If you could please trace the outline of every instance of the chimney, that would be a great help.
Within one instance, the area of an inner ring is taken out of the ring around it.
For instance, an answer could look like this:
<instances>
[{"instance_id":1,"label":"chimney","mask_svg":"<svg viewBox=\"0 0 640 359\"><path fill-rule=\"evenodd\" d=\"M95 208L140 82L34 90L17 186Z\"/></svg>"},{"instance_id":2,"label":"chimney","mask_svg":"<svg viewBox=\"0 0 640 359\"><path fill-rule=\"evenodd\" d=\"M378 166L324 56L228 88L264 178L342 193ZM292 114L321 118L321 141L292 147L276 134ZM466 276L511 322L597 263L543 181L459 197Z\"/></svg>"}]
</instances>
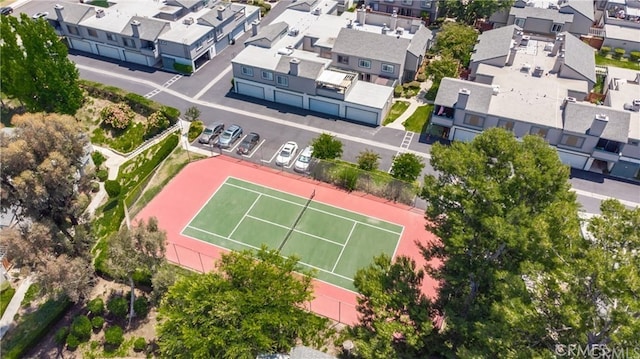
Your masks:
<instances>
[{"instance_id":1,"label":"chimney","mask_svg":"<svg viewBox=\"0 0 640 359\"><path fill-rule=\"evenodd\" d=\"M223 15L226 8L222 5L221 5L216 8L217 10L217 18L222 21L223 19Z\"/></svg>"},{"instance_id":2,"label":"chimney","mask_svg":"<svg viewBox=\"0 0 640 359\"><path fill-rule=\"evenodd\" d=\"M388 34L387 33L390 29L388 28L386 23L384 23L382 29L381 28L381 33L384 35Z\"/></svg>"},{"instance_id":3,"label":"chimney","mask_svg":"<svg viewBox=\"0 0 640 359\"><path fill-rule=\"evenodd\" d=\"M565 53L564 50L561 50L559 55L557 57L553 67L550 72L553 73L558 73L561 69L562 65L564 62Z\"/></svg>"},{"instance_id":4,"label":"chimney","mask_svg":"<svg viewBox=\"0 0 640 359\"><path fill-rule=\"evenodd\" d=\"M131 22L131 26L134 38L138 38L140 37L139 28L141 24L138 20L134 20Z\"/></svg>"},{"instance_id":5,"label":"chimney","mask_svg":"<svg viewBox=\"0 0 640 359\"><path fill-rule=\"evenodd\" d=\"M300 60L296 58L291 58L290 62L289 60L290 65L290 69L289 74L293 76L298 76L298 72L299 68Z\"/></svg>"},{"instance_id":6,"label":"chimney","mask_svg":"<svg viewBox=\"0 0 640 359\"><path fill-rule=\"evenodd\" d=\"M398 18L397 10L394 9L392 15L391 14L390 28L391 30L395 30L397 26L397 16Z\"/></svg>"},{"instance_id":7,"label":"chimney","mask_svg":"<svg viewBox=\"0 0 640 359\"><path fill-rule=\"evenodd\" d=\"M459 90L458 95L458 99L455 105L456 109L457 108L465 109L467 105L468 100L470 96L471 91L465 88L463 88Z\"/></svg>"},{"instance_id":8,"label":"chimney","mask_svg":"<svg viewBox=\"0 0 640 359\"><path fill-rule=\"evenodd\" d=\"M64 18L63 14L64 6L60 4L56 4L54 7L58 21L63 22L64 22Z\"/></svg>"},{"instance_id":9,"label":"chimney","mask_svg":"<svg viewBox=\"0 0 640 359\"><path fill-rule=\"evenodd\" d=\"M255 20L251 23L252 29L252 36L256 36L258 33L260 21L259 20Z\"/></svg>"},{"instance_id":10,"label":"chimney","mask_svg":"<svg viewBox=\"0 0 640 359\"><path fill-rule=\"evenodd\" d=\"M596 114L590 128L589 127L588 134L593 136L600 137L602 134L609 120L608 116L605 114Z\"/></svg>"},{"instance_id":11,"label":"chimney","mask_svg":"<svg viewBox=\"0 0 640 359\"><path fill-rule=\"evenodd\" d=\"M347 24L347 28L353 28L353 20L351 19L349 19Z\"/></svg>"},{"instance_id":12,"label":"chimney","mask_svg":"<svg viewBox=\"0 0 640 359\"><path fill-rule=\"evenodd\" d=\"M366 17L366 10L364 4L362 7L357 9L356 20L360 26L364 26L365 25Z\"/></svg>"}]
</instances>

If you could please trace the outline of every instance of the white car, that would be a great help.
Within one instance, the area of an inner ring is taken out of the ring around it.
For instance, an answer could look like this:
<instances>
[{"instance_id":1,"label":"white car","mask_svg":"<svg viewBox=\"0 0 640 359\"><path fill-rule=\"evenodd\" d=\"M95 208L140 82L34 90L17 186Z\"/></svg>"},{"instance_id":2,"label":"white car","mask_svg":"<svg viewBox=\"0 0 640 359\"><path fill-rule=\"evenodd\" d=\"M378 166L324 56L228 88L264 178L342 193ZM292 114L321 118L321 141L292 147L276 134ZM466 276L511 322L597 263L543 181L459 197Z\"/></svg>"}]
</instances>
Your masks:
<instances>
[{"instance_id":1,"label":"white car","mask_svg":"<svg viewBox=\"0 0 640 359\"><path fill-rule=\"evenodd\" d=\"M301 154L296 161L294 165L294 170L298 172L307 172L311 161L313 151L313 147L312 146L308 146L303 150Z\"/></svg>"},{"instance_id":2,"label":"white car","mask_svg":"<svg viewBox=\"0 0 640 359\"><path fill-rule=\"evenodd\" d=\"M50 14L47 12L38 12L31 17L34 19L38 19L43 18L48 16Z\"/></svg>"},{"instance_id":3,"label":"white car","mask_svg":"<svg viewBox=\"0 0 640 359\"><path fill-rule=\"evenodd\" d=\"M276 165L281 166L285 166L289 165L297 153L298 147L297 143L292 141L288 141L290 142L285 143L276 158Z\"/></svg>"}]
</instances>

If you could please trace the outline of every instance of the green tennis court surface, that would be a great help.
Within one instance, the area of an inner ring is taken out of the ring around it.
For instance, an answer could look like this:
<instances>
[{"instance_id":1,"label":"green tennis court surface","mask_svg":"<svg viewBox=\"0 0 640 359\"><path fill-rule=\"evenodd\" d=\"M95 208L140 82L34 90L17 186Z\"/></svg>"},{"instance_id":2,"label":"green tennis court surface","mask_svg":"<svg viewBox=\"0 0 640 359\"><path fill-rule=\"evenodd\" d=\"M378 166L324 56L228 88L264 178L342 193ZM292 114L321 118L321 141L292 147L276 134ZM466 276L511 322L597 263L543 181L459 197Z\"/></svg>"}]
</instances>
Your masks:
<instances>
[{"instance_id":1,"label":"green tennis court surface","mask_svg":"<svg viewBox=\"0 0 640 359\"><path fill-rule=\"evenodd\" d=\"M181 234L231 250L258 249L263 244L272 249L280 248L283 256L297 255L302 265L316 270L318 279L354 291L352 280L357 270L370 264L374 256L384 253L393 256L403 230L402 226L321 203L245 181L230 177L221 186L185 228Z\"/></svg>"}]
</instances>

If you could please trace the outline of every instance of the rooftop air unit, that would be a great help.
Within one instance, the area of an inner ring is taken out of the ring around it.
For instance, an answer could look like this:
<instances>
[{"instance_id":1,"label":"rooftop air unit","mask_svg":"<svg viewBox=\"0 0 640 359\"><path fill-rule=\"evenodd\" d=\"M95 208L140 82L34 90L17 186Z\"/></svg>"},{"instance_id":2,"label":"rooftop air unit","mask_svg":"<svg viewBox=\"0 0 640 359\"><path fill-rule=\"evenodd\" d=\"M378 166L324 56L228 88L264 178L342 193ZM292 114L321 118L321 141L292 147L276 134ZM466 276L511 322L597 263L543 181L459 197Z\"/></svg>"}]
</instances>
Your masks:
<instances>
[{"instance_id":1,"label":"rooftop air unit","mask_svg":"<svg viewBox=\"0 0 640 359\"><path fill-rule=\"evenodd\" d=\"M183 24L188 25L190 25L194 23L195 21L193 17L188 17L190 18L187 18L183 20Z\"/></svg>"},{"instance_id":2,"label":"rooftop air unit","mask_svg":"<svg viewBox=\"0 0 640 359\"><path fill-rule=\"evenodd\" d=\"M105 16L105 12L104 9L100 9L96 10L96 16L97 18L101 18Z\"/></svg>"},{"instance_id":3,"label":"rooftop air unit","mask_svg":"<svg viewBox=\"0 0 640 359\"><path fill-rule=\"evenodd\" d=\"M313 11L314 16L315 15L321 15L322 11L323 10L319 7L317 8Z\"/></svg>"}]
</instances>

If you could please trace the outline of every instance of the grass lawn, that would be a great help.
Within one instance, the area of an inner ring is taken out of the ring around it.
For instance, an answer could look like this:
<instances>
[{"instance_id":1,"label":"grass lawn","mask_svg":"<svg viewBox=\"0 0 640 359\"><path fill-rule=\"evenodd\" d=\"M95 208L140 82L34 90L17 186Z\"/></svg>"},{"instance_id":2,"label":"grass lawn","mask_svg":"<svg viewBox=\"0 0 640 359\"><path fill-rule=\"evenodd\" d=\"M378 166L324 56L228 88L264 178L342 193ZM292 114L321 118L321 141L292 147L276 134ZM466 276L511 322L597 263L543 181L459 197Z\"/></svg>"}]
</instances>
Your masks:
<instances>
[{"instance_id":1,"label":"grass lawn","mask_svg":"<svg viewBox=\"0 0 640 359\"><path fill-rule=\"evenodd\" d=\"M393 104L391 109L387 117L383 122L383 126L385 126L393 122L406 111L407 108L409 107L410 103L406 101L398 101Z\"/></svg>"},{"instance_id":2,"label":"grass lawn","mask_svg":"<svg viewBox=\"0 0 640 359\"><path fill-rule=\"evenodd\" d=\"M13 296L15 293L15 289L10 286L9 286L1 292L0 293L0 315L1 317L4 313Z\"/></svg>"},{"instance_id":3,"label":"grass lawn","mask_svg":"<svg viewBox=\"0 0 640 359\"><path fill-rule=\"evenodd\" d=\"M434 105L425 105L417 108L416 110L403 124L406 130L418 133L420 133L425 130L433 110Z\"/></svg>"},{"instance_id":4,"label":"grass lawn","mask_svg":"<svg viewBox=\"0 0 640 359\"><path fill-rule=\"evenodd\" d=\"M630 69L633 70L640 70L640 64L636 62L632 62L627 59L622 60L612 59L614 58L605 57L599 54L595 55L596 64L604 66L611 66Z\"/></svg>"}]
</instances>

